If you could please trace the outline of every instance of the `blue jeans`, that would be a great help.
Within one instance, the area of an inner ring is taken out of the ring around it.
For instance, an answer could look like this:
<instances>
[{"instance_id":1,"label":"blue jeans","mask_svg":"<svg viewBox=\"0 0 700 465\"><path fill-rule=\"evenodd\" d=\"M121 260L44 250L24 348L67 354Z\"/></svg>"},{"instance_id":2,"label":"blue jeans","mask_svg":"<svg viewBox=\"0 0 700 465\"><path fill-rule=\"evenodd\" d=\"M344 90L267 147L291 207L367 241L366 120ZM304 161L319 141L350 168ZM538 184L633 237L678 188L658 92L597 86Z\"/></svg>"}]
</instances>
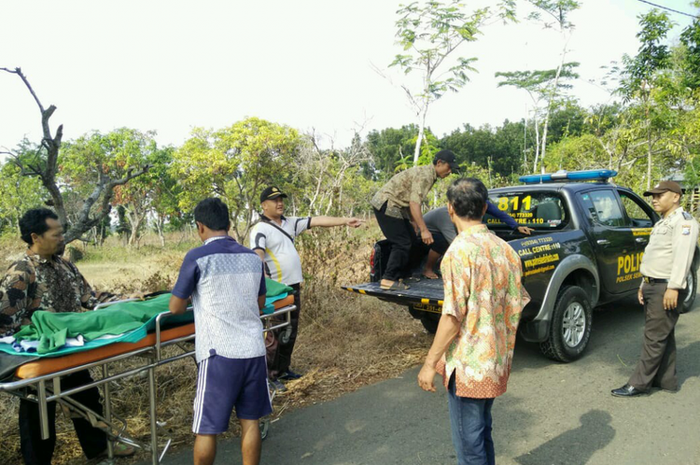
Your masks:
<instances>
[{"instance_id":1,"label":"blue jeans","mask_svg":"<svg viewBox=\"0 0 700 465\"><path fill-rule=\"evenodd\" d=\"M448 399L453 443L457 453L458 465L495 465L495 459L494 444L492 438L492 420L491 411L494 399L479 399L456 396L455 376L453 373L449 385L449 395Z\"/></svg>"}]
</instances>

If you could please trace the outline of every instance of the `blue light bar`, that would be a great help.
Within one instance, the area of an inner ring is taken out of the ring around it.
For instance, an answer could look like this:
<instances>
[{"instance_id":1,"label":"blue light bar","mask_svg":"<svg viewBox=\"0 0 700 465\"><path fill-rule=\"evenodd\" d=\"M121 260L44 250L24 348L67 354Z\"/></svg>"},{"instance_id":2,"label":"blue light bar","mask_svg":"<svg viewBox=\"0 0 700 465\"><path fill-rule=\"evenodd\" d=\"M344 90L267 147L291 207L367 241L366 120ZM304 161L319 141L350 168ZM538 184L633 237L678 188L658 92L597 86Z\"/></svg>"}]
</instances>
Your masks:
<instances>
[{"instance_id":1,"label":"blue light bar","mask_svg":"<svg viewBox=\"0 0 700 465\"><path fill-rule=\"evenodd\" d=\"M615 170L610 170L602 169L600 170L589 170L568 172L565 170L561 170L554 173L526 175L519 178L520 182L530 184L575 181L600 181L607 182L611 178L618 174Z\"/></svg>"}]
</instances>

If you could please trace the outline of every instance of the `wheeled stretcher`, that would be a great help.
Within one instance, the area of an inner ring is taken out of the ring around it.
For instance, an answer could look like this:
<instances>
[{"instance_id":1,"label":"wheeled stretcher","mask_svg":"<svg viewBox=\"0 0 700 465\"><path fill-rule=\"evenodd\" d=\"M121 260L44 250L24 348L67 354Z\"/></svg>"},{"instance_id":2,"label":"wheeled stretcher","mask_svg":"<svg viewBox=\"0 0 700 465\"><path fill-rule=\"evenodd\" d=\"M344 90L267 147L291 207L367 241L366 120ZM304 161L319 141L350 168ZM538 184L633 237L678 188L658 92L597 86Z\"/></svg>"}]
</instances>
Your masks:
<instances>
[{"instance_id":1,"label":"wheeled stretcher","mask_svg":"<svg viewBox=\"0 0 700 465\"><path fill-rule=\"evenodd\" d=\"M0 382L0 390L24 399L38 403L41 426L42 440L49 437L48 409L47 404L54 401L70 411L71 415L79 415L87 420L95 427L102 429L108 436L108 457L113 458L113 442L118 441L151 452L152 464L160 464L171 442L167 439L162 449L159 445L158 429L163 423L158 422L156 416L156 382L155 371L159 366L188 357L194 357L194 344L184 344L195 340L194 322L163 329L163 324L172 314L166 311L158 314L155 320L155 330L136 343L118 342L93 349L53 358L44 358L22 364L15 371L10 381ZM110 382L145 372L148 376L150 417L150 442L142 442L128 434L126 421L112 411ZM274 302L274 312L261 315L265 331L273 331L289 325L292 311L296 309L293 294ZM74 394L100 385L103 390L104 415L100 415L70 397ZM97 368L101 377L88 384L67 390L61 390L60 378L90 368ZM110 364L125 360L133 362L130 367L119 370L110 369ZM174 346L180 349L175 355L165 355L163 349L169 346ZM102 306L112 305L118 302L112 302Z\"/></svg>"}]
</instances>

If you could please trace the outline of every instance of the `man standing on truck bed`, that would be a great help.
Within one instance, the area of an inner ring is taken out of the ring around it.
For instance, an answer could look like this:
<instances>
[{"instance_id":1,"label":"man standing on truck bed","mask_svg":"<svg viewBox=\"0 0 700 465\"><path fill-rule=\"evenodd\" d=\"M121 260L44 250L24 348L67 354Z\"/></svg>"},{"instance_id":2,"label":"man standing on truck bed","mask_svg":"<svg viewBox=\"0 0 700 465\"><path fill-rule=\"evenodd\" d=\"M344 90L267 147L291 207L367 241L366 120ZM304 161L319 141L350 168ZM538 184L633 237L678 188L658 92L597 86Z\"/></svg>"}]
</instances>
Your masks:
<instances>
[{"instance_id":1,"label":"man standing on truck bed","mask_svg":"<svg viewBox=\"0 0 700 465\"><path fill-rule=\"evenodd\" d=\"M442 150L435 155L432 165L414 167L394 175L374 196L370 201L379 225L387 240L392 244L386 270L380 284L382 289L395 290L404 290L410 287L398 280L405 274L411 248L416 239L411 220L420 228L421 240L427 245L432 244L433 238L424 221L421 210L421 204L438 178L444 178L453 173L460 173L454 153L448 150Z\"/></svg>"},{"instance_id":2,"label":"man standing on truck bed","mask_svg":"<svg viewBox=\"0 0 700 465\"><path fill-rule=\"evenodd\" d=\"M652 207L663 217L653 228L639 268L643 278L638 294L639 303L644 305L645 313L644 341L641 357L633 374L626 385L612 391L613 396L630 397L646 393L652 386L673 392L677 391L675 327L679 317L679 307L687 295L686 278L691 267L698 237L698 222L680 206L682 191L680 185L671 181L663 181L643 195L652 197Z\"/></svg>"},{"instance_id":3,"label":"man standing on truck bed","mask_svg":"<svg viewBox=\"0 0 700 465\"><path fill-rule=\"evenodd\" d=\"M357 228L364 222L360 219L352 218L321 216L313 217L284 217L284 199L288 196L275 186L270 186L263 190L260 197L262 210L261 219L252 229L250 235L250 248L265 262L266 270L272 279L292 287L295 291L295 309L291 314L291 333L287 341L278 343L276 354L268 362L271 382L280 392L286 389L279 379L286 380L297 379L301 376L290 369L291 359L298 331L299 317L301 308L300 293L300 284L303 280L301 261L294 243L295 238L311 227L324 227L347 226Z\"/></svg>"},{"instance_id":4,"label":"man standing on truck bed","mask_svg":"<svg viewBox=\"0 0 700 465\"><path fill-rule=\"evenodd\" d=\"M435 391L434 377L437 372L443 375L444 383L449 393L449 407L453 442L457 453L459 465L474 464L495 464L495 455L492 434L491 409L495 398L505 393L510 372L517 330L522 310L530 299L521 282L522 272L520 257L509 244L489 231L481 221L486 209L487 189L479 179L466 178L455 181L447 190L448 208L459 234L445 254L441 266L444 283L444 300L441 317L434 340L418 377L419 386L426 391Z\"/></svg>"}]
</instances>

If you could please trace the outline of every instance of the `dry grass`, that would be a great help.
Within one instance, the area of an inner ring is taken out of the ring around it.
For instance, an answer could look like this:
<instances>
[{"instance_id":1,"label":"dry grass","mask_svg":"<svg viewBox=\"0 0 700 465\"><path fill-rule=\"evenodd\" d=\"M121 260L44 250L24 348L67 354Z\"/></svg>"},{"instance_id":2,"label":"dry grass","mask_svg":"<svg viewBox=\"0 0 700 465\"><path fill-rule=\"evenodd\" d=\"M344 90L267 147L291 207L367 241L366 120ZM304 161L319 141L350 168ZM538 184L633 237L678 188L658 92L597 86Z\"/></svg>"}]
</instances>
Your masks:
<instances>
[{"instance_id":1,"label":"dry grass","mask_svg":"<svg viewBox=\"0 0 700 465\"><path fill-rule=\"evenodd\" d=\"M365 385L396 376L422 360L431 341L418 321L412 319L404 308L340 290L340 285L367 281L370 247L380 234L375 226L354 231L326 230L309 232L299 241L306 281L302 291L302 310L299 335L294 356L294 368L306 374L301 380L288 383L288 392L276 397L273 419L300 407L330 400ZM197 244L192 238L177 236L168 242L177 244L163 249L148 242L136 252L109 241L103 249L87 249L85 259L77 264L96 289L123 292L159 290L173 285L183 256L188 248ZM196 383L195 366L190 358L166 365L157 370L158 398L158 420L167 422L162 435L173 438L173 447L191 446L193 439L191 432L192 406ZM135 376L116 383L113 389L113 407L115 412L127 419L130 434L146 440L149 430L147 378ZM17 421L17 399L0 404L0 463L20 463ZM58 440L53 463L85 463L69 420L59 413L57 420ZM0 259L20 253L24 249L14 241L0 239ZM232 421L232 428L225 436L229 437L237 435L237 423ZM148 457L141 452L136 459L144 460Z\"/></svg>"}]
</instances>

